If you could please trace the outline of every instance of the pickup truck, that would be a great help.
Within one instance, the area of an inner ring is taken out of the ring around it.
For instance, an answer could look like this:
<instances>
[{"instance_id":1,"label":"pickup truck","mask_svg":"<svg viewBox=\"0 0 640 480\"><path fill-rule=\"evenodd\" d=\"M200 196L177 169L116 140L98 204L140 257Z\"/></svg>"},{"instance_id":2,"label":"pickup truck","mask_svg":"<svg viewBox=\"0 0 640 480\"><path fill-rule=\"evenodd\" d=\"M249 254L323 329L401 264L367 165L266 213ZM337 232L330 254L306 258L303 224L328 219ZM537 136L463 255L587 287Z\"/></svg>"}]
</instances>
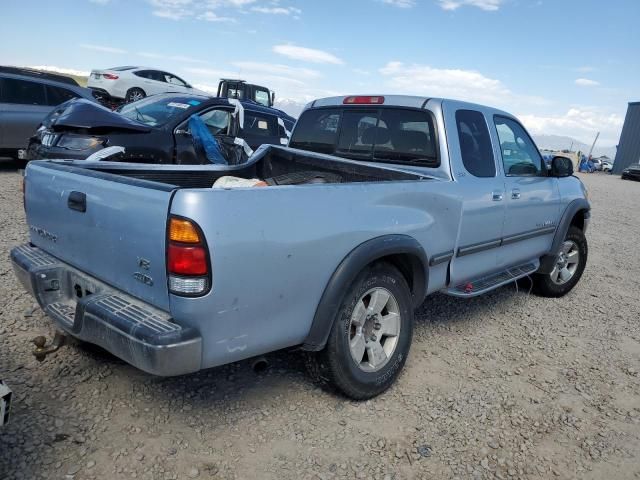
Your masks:
<instances>
[{"instance_id":1,"label":"pickup truck","mask_svg":"<svg viewBox=\"0 0 640 480\"><path fill-rule=\"evenodd\" d=\"M229 166L191 166L126 164L113 162L39 161L29 163L24 179L25 207L31 242L14 248L10 254L17 277L59 328L84 341L98 344L136 367L155 375L180 375L288 348L304 350L313 377L354 399L368 399L386 390L401 372L411 346L414 310L434 291L468 299L528 276L536 293L550 297L562 297L578 283L587 262L586 231L591 213L586 191L568 158L555 157L547 170L532 139L514 116L492 108L451 100L402 96L349 96L317 100L308 105L295 127L288 147L263 145L245 164ZM231 176L257 186L219 188L218 181Z\"/></svg>"}]
</instances>

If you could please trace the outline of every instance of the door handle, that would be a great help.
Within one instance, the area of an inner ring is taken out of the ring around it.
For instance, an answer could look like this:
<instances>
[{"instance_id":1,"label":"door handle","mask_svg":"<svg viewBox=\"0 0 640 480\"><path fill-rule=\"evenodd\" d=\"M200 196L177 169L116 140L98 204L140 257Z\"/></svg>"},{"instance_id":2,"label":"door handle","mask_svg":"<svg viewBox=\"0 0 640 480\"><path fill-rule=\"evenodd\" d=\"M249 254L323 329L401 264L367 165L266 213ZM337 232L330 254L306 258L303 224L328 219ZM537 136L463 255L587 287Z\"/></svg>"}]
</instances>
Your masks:
<instances>
[{"instance_id":1,"label":"door handle","mask_svg":"<svg viewBox=\"0 0 640 480\"><path fill-rule=\"evenodd\" d=\"M82 192L73 191L69 193L68 202L68 208L74 210L78 211L83 213L86 212L86 194Z\"/></svg>"},{"instance_id":2,"label":"door handle","mask_svg":"<svg viewBox=\"0 0 640 480\"><path fill-rule=\"evenodd\" d=\"M503 199L503 193L498 191L494 191L493 193L492 191L492 197L493 201L502 201Z\"/></svg>"},{"instance_id":3,"label":"door handle","mask_svg":"<svg viewBox=\"0 0 640 480\"><path fill-rule=\"evenodd\" d=\"M521 198L521 194L519 189L513 189L512 191L511 198L514 199L519 199Z\"/></svg>"}]
</instances>

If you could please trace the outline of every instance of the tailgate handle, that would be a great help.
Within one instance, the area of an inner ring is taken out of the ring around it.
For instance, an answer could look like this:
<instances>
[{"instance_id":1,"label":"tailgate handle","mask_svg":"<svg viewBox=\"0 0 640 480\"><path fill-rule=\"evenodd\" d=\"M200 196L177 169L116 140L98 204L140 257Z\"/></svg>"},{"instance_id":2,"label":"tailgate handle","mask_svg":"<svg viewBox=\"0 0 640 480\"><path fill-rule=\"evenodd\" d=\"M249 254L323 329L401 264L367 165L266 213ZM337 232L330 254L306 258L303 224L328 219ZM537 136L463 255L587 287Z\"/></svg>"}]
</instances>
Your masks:
<instances>
[{"instance_id":1,"label":"tailgate handle","mask_svg":"<svg viewBox=\"0 0 640 480\"><path fill-rule=\"evenodd\" d=\"M86 212L86 194L82 192L72 191L69 195L67 204L69 209L75 210L81 212Z\"/></svg>"}]
</instances>

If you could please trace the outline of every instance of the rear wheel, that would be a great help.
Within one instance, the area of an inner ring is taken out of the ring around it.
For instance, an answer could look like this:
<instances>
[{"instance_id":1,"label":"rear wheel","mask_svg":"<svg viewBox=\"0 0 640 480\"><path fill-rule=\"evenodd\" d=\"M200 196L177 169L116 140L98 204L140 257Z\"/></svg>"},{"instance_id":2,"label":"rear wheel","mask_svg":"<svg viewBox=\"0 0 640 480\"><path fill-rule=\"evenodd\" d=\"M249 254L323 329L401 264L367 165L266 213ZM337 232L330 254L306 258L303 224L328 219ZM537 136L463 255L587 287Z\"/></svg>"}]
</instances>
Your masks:
<instances>
[{"instance_id":1,"label":"rear wheel","mask_svg":"<svg viewBox=\"0 0 640 480\"><path fill-rule=\"evenodd\" d=\"M403 275L393 266L387 263L378 263L366 269L358 276L349 289L337 314L325 350L309 355L309 371L316 380L334 387L348 397L358 400L371 398L381 393L391 386L404 366L411 345L413 322L413 309L409 287Z\"/></svg>"},{"instance_id":2,"label":"rear wheel","mask_svg":"<svg viewBox=\"0 0 640 480\"><path fill-rule=\"evenodd\" d=\"M132 88L127 91L125 99L126 102L129 103L145 98L146 96L145 92L141 89L136 87L137 88Z\"/></svg>"},{"instance_id":3,"label":"rear wheel","mask_svg":"<svg viewBox=\"0 0 640 480\"><path fill-rule=\"evenodd\" d=\"M558 259L554 268L550 274L535 274L533 277L533 288L534 292L542 296L549 297L559 297L563 296L573 289L580 279L586 266L588 251L587 241L583 231L581 229L571 226L562 245Z\"/></svg>"}]
</instances>

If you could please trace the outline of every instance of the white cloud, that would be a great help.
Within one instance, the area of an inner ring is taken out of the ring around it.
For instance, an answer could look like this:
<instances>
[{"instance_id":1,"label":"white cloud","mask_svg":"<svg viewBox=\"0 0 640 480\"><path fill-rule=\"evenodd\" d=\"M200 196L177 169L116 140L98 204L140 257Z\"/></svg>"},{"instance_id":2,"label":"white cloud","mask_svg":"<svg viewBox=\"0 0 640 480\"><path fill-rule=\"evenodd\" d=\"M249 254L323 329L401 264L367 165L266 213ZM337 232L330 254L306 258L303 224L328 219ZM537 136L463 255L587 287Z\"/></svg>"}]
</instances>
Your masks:
<instances>
[{"instance_id":1,"label":"white cloud","mask_svg":"<svg viewBox=\"0 0 640 480\"><path fill-rule=\"evenodd\" d=\"M100 5L105 5L109 3L110 3L111 0L89 0L91 4L92 3Z\"/></svg>"},{"instance_id":2,"label":"white cloud","mask_svg":"<svg viewBox=\"0 0 640 480\"><path fill-rule=\"evenodd\" d=\"M535 134L547 134L566 135L580 140L589 144L597 133L601 131L600 144L607 145L615 145L618 141L624 118L619 114L608 112L592 107L577 106L569 109L565 114L544 116L524 114L518 116L529 130Z\"/></svg>"},{"instance_id":3,"label":"white cloud","mask_svg":"<svg viewBox=\"0 0 640 480\"><path fill-rule=\"evenodd\" d=\"M344 63L343 60L328 52L321 50L314 49L292 45L276 45L272 48L274 52L292 59L305 61L315 63L324 63L340 65Z\"/></svg>"},{"instance_id":4,"label":"white cloud","mask_svg":"<svg viewBox=\"0 0 640 480\"><path fill-rule=\"evenodd\" d=\"M589 79L583 78L579 78L575 80L575 84L579 86L586 87L593 87L598 86L601 84L599 82Z\"/></svg>"},{"instance_id":5,"label":"white cloud","mask_svg":"<svg viewBox=\"0 0 640 480\"><path fill-rule=\"evenodd\" d=\"M236 22L235 18L221 16L217 15L214 11L208 10L197 16L198 19L207 21L212 22Z\"/></svg>"},{"instance_id":6,"label":"white cloud","mask_svg":"<svg viewBox=\"0 0 640 480\"><path fill-rule=\"evenodd\" d=\"M368 76L372 73L371 72L367 70L358 68L355 68L351 70L358 75Z\"/></svg>"},{"instance_id":7,"label":"white cloud","mask_svg":"<svg viewBox=\"0 0 640 480\"><path fill-rule=\"evenodd\" d=\"M513 94L498 80L492 79L474 70L450 69L442 69L420 64L406 65L400 62L390 62L378 71L387 79L387 85L395 91L412 94L452 98L468 101L493 104Z\"/></svg>"},{"instance_id":8,"label":"white cloud","mask_svg":"<svg viewBox=\"0 0 640 480\"><path fill-rule=\"evenodd\" d=\"M321 76L318 71L306 68L294 67L286 65L247 61L238 61L231 63L236 67L244 71L259 73L264 73L272 75L278 75L288 77L303 79L313 79Z\"/></svg>"},{"instance_id":9,"label":"white cloud","mask_svg":"<svg viewBox=\"0 0 640 480\"><path fill-rule=\"evenodd\" d=\"M299 8L291 7L281 7L275 6L273 7L252 7L251 10L255 12L267 14L282 15L299 15L303 12Z\"/></svg>"},{"instance_id":10,"label":"white cloud","mask_svg":"<svg viewBox=\"0 0 640 480\"><path fill-rule=\"evenodd\" d=\"M488 11L494 11L498 10L505 0L438 0L438 3L442 9L451 11L459 8L463 6L469 6L476 7L483 10Z\"/></svg>"},{"instance_id":11,"label":"white cloud","mask_svg":"<svg viewBox=\"0 0 640 480\"><path fill-rule=\"evenodd\" d=\"M44 65L37 66L31 66L27 67L33 69L53 72L67 75L84 76L88 77L90 73L89 71L79 70L73 69L54 66Z\"/></svg>"},{"instance_id":12,"label":"white cloud","mask_svg":"<svg viewBox=\"0 0 640 480\"><path fill-rule=\"evenodd\" d=\"M80 47L85 49L92 50L104 53L119 54L124 54L128 53L126 50L118 48L91 44L80 44Z\"/></svg>"},{"instance_id":13,"label":"white cloud","mask_svg":"<svg viewBox=\"0 0 640 480\"><path fill-rule=\"evenodd\" d=\"M411 8L416 5L415 4L415 0L381 0L382 2L383 3L397 7L402 8Z\"/></svg>"}]
</instances>

